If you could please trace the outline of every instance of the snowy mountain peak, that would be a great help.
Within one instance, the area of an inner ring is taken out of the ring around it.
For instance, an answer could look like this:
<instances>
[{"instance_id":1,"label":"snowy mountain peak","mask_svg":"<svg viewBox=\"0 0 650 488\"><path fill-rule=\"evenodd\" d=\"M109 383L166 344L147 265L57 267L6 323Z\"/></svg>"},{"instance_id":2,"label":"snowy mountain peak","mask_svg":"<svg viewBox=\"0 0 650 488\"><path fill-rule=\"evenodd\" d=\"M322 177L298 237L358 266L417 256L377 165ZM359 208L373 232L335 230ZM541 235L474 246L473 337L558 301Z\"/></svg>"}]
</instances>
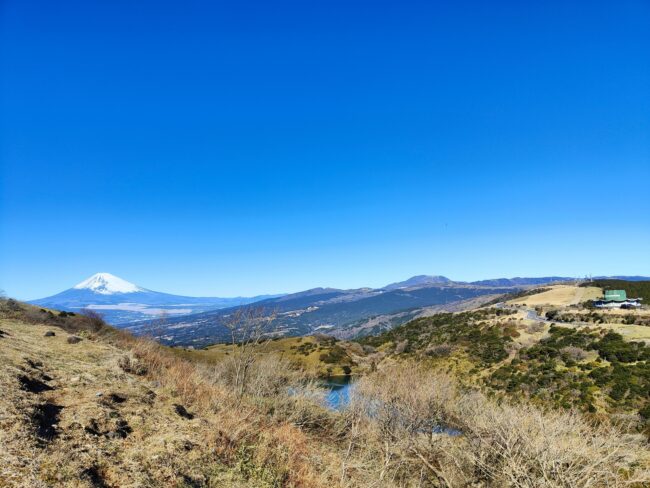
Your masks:
<instances>
[{"instance_id":1,"label":"snowy mountain peak","mask_svg":"<svg viewBox=\"0 0 650 488\"><path fill-rule=\"evenodd\" d=\"M134 284L108 273L97 273L73 287L75 289L88 289L96 293L107 295L119 293L130 293L146 291L145 289L139 287Z\"/></svg>"}]
</instances>

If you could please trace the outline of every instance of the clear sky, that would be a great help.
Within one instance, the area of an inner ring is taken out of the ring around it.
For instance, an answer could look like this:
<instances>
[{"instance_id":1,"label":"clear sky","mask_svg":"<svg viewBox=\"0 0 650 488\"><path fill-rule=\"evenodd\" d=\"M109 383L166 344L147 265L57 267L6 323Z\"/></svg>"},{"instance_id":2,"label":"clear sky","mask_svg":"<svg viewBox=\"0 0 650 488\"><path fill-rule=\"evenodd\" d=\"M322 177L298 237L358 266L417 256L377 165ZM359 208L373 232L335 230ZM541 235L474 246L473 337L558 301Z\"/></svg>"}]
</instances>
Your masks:
<instances>
[{"instance_id":1,"label":"clear sky","mask_svg":"<svg viewBox=\"0 0 650 488\"><path fill-rule=\"evenodd\" d=\"M190 295L232 296L295 291L317 286L353 287L379 286L417 274L441 274L460 280L520 276L650 273L650 1L446 2L319 1L261 2L3 0L1 4L0 289L25 300L54 294L102 270L155 290Z\"/></svg>"}]
</instances>

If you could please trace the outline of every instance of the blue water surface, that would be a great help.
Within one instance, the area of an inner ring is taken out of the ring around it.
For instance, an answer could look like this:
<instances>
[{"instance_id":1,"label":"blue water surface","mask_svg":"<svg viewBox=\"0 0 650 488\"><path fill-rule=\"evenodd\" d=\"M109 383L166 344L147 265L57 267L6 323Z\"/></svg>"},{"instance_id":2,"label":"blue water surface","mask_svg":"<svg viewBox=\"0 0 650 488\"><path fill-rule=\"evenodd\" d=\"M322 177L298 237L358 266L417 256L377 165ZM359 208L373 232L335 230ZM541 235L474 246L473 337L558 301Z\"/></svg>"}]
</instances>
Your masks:
<instances>
[{"instance_id":1,"label":"blue water surface","mask_svg":"<svg viewBox=\"0 0 650 488\"><path fill-rule=\"evenodd\" d=\"M349 403L350 397L350 392L353 385L351 376L347 375L348 376L337 376L331 377L324 381L324 387L328 389L329 391L326 398L326 403L329 408L335 410L341 410Z\"/></svg>"}]
</instances>

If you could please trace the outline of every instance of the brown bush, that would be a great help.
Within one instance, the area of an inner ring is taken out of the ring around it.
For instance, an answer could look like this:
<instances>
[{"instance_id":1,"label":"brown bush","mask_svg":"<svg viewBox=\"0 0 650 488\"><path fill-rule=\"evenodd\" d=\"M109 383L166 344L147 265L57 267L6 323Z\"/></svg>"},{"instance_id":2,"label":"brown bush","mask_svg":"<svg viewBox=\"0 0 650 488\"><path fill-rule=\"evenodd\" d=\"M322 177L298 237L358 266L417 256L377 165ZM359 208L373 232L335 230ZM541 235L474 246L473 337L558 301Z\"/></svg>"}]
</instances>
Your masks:
<instances>
[{"instance_id":1,"label":"brown bush","mask_svg":"<svg viewBox=\"0 0 650 488\"><path fill-rule=\"evenodd\" d=\"M103 319L102 315L95 311L90 309L83 309L78 321L80 326L87 330L91 332L98 332L105 328L106 324Z\"/></svg>"},{"instance_id":2,"label":"brown bush","mask_svg":"<svg viewBox=\"0 0 650 488\"><path fill-rule=\"evenodd\" d=\"M360 380L357 385L352 406L346 414L346 435L349 455L344 459L343 478L362 477L364 483L384 486L405 485L419 476L430 481L434 486L551 487L629 486L635 481L640 482L649 480L650 472L641 466L644 449L642 438L635 436L626 436L607 424L593 425L578 412L545 412L531 405L498 404L478 392L460 390L449 376L428 371L415 363L396 364ZM438 432L435 425L453 427L462 433L456 436Z\"/></svg>"},{"instance_id":3,"label":"brown bush","mask_svg":"<svg viewBox=\"0 0 650 488\"><path fill-rule=\"evenodd\" d=\"M347 345L349 351L357 355L361 356L365 355L364 347L360 344L355 342L352 342Z\"/></svg>"},{"instance_id":4,"label":"brown bush","mask_svg":"<svg viewBox=\"0 0 650 488\"><path fill-rule=\"evenodd\" d=\"M572 346L566 346L559 350L565 356L575 361L580 361L586 359L588 356L588 352L578 347Z\"/></svg>"},{"instance_id":5,"label":"brown bush","mask_svg":"<svg viewBox=\"0 0 650 488\"><path fill-rule=\"evenodd\" d=\"M118 362L118 366L124 371L131 374L139 375L143 375L147 373L148 369L144 363L140 360L136 358L133 354L129 353L119 358Z\"/></svg>"},{"instance_id":6,"label":"brown bush","mask_svg":"<svg viewBox=\"0 0 650 488\"><path fill-rule=\"evenodd\" d=\"M540 333L544 331L546 327L544 323L542 322L534 322L527 327L527 332L531 334L536 334Z\"/></svg>"},{"instance_id":7,"label":"brown bush","mask_svg":"<svg viewBox=\"0 0 650 488\"><path fill-rule=\"evenodd\" d=\"M446 357L450 355L453 351L453 347L449 344L444 343L446 344L431 345L427 348L425 352L428 356L435 357Z\"/></svg>"},{"instance_id":8,"label":"brown bush","mask_svg":"<svg viewBox=\"0 0 650 488\"><path fill-rule=\"evenodd\" d=\"M498 486L545 486L549 487L628 486L632 480L647 480L650 473L643 469L633 470L640 460L641 438L623 435L613 427L606 424L593 424L578 412L543 411L531 405L496 404L477 393L462 396L456 404L460 428L464 432L463 461L470 469L464 472L475 471Z\"/></svg>"},{"instance_id":9,"label":"brown bush","mask_svg":"<svg viewBox=\"0 0 650 488\"><path fill-rule=\"evenodd\" d=\"M409 343L408 339L405 339L395 345L395 349L394 353L396 354L400 354L406 351L408 347Z\"/></svg>"},{"instance_id":10,"label":"brown bush","mask_svg":"<svg viewBox=\"0 0 650 488\"><path fill-rule=\"evenodd\" d=\"M260 397L268 397L286 393L287 389L301 385L306 379L305 374L293 368L290 362L286 359L271 355L256 354L252 359L249 369L249 380L244 386L244 394ZM219 384L229 388L234 388L238 385L237 380L237 359L230 356L210 368L204 370L215 384Z\"/></svg>"}]
</instances>

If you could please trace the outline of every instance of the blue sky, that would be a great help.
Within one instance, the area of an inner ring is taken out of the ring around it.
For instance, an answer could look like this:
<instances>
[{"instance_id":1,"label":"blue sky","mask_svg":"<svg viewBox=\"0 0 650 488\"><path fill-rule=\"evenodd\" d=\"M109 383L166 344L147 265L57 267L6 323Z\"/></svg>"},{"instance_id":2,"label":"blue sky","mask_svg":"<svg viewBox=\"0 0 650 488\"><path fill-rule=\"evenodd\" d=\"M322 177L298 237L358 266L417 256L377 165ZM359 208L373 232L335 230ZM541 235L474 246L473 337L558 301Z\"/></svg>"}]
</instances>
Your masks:
<instances>
[{"instance_id":1,"label":"blue sky","mask_svg":"<svg viewBox=\"0 0 650 488\"><path fill-rule=\"evenodd\" d=\"M596 2L177 2L91 2L8 0L2 2L0 136L0 289L25 300L56 293L99 271L110 272L147 288L179 294L229 296L295 291L317 286L353 287L378 286L416 274L442 274L464 280L521 275L650 274L650 4L646 1Z\"/></svg>"}]
</instances>

